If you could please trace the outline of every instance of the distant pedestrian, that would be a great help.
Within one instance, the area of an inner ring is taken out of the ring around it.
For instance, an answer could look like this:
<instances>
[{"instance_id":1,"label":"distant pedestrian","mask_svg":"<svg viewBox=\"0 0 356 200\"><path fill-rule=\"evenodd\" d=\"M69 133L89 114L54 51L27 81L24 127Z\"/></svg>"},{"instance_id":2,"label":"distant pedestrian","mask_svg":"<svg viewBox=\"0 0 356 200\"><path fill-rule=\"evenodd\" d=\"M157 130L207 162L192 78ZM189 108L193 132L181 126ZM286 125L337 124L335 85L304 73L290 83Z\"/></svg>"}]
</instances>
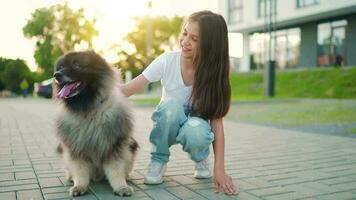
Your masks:
<instances>
[{"instance_id":1,"label":"distant pedestrian","mask_svg":"<svg viewBox=\"0 0 356 200\"><path fill-rule=\"evenodd\" d=\"M344 65L343 63L343 59L342 55L338 54L337 53L335 60L335 65L336 67L340 67Z\"/></svg>"},{"instance_id":2,"label":"distant pedestrian","mask_svg":"<svg viewBox=\"0 0 356 200\"><path fill-rule=\"evenodd\" d=\"M180 50L178 51L164 53L157 58L137 77L131 81L121 86L123 93L127 96L134 94L151 82L161 81L163 87L161 101L152 116L154 126L150 135L150 141L153 145L149 167L144 179L145 184L159 184L163 182L163 178L170 155L169 149L171 145L179 143L183 145L183 150L189 153L191 158L195 163L194 178L208 178L212 176L209 164L209 146L212 142L215 156L213 180L215 192L223 192L229 195L236 195L238 192L230 176L226 174L224 162L224 137L223 118L228 112L230 105L231 89L229 81L229 62L227 28L226 22L222 16L208 11L201 11L192 14L184 24L179 41Z\"/></svg>"},{"instance_id":3,"label":"distant pedestrian","mask_svg":"<svg viewBox=\"0 0 356 200\"><path fill-rule=\"evenodd\" d=\"M29 83L27 83L29 82L25 79L24 78L20 84L20 86L22 93L23 97L26 98L28 94Z\"/></svg>"}]
</instances>

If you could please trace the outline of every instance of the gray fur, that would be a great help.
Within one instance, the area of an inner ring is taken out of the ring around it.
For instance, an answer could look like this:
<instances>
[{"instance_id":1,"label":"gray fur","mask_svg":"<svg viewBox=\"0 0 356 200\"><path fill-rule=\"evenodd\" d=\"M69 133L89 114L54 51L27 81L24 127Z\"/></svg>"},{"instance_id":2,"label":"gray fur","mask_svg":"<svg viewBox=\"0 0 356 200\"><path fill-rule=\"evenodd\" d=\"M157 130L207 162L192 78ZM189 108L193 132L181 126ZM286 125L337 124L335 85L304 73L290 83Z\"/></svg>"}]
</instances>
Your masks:
<instances>
[{"instance_id":1,"label":"gray fur","mask_svg":"<svg viewBox=\"0 0 356 200\"><path fill-rule=\"evenodd\" d=\"M95 95L88 98L84 95L75 97L77 101L63 100L63 107L57 118L57 135L60 141L57 151L63 155L63 161L68 165L67 170L67 178L73 177L74 185L70 190L70 194L75 196L84 194L87 188L89 178L96 179L105 173L109 173L108 179L114 191L120 191L120 188L130 191L129 195L133 194L133 189L127 185L125 178L131 170L138 145L132 134L133 121L130 107L126 99L120 91L118 86L120 78L114 74L114 70L108 70L108 66L98 55L93 52L75 52L67 57L65 55L60 62L65 64L66 60L73 59L80 64L84 60L88 60L95 63L98 59L103 65L103 69L106 73L95 73L99 66L92 66L91 63L85 63L86 71L95 70L92 74L100 78L94 79L98 82L87 82L86 85L94 84L92 88L96 88ZM81 102L84 102L91 106L80 109L72 109ZM116 168L118 163L121 167L118 172ZM119 195L127 193L118 193ZM86 80L84 77L81 81ZM78 192L77 188L81 188ZM89 57L94 59L88 59Z\"/></svg>"},{"instance_id":2,"label":"gray fur","mask_svg":"<svg viewBox=\"0 0 356 200\"><path fill-rule=\"evenodd\" d=\"M93 109L83 113L82 112L78 113L68 109L64 108L57 121L58 133L60 140L66 145L70 151L72 156L82 158L86 160L98 161L102 162L111 157L109 156L120 156L120 148L127 148L129 147L132 134L132 116L127 101L123 96L115 85L118 85L114 78L108 77L104 83L108 86L100 91Z\"/></svg>"}]
</instances>

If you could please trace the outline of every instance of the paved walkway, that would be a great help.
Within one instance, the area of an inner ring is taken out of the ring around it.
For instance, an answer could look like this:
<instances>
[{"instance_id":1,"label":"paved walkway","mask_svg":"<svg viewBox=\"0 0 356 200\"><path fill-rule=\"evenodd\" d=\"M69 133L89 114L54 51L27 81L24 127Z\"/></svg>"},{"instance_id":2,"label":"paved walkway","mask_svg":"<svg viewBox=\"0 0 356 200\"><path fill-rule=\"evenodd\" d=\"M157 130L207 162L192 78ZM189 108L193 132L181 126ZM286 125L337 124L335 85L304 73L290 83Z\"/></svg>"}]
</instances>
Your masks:
<instances>
[{"instance_id":1,"label":"paved walkway","mask_svg":"<svg viewBox=\"0 0 356 200\"><path fill-rule=\"evenodd\" d=\"M177 144L172 149L172 154L164 184L157 186L148 186L143 184L143 175L147 167L150 147L148 140L149 131L152 125L150 118L151 108L135 108L136 122L135 135L141 145L130 184L136 189L135 195L126 199L243 199L253 200L296 199L356 199L356 139L326 135L310 134L256 126L226 121L226 168L241 192L239 196L231 197L221 194L215 194L212 190L211 180L197 180L192 177L193 164ZM64 186L64 176L58 156L55 152L57 142L54 134L53 119L58 106L53 102L45 100L0 99L0 200L25 199L70 199L67 191L70 186ZM89 195L74 199L121 199L112 194L108 182L101 182L90 185Z\"/></svg>"}]
</instances>

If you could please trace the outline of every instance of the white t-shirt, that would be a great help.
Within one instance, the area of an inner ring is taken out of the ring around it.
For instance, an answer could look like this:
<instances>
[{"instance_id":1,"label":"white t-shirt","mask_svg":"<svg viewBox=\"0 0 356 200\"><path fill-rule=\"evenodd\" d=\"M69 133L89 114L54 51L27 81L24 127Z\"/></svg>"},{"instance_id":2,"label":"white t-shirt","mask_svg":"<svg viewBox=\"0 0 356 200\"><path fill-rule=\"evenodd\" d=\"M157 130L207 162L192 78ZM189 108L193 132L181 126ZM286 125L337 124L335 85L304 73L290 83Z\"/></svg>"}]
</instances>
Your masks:
<instances>
[{"instance_id":1,"label":"white t-shirt","mask_svg":"<svg viewBox=\"0 0 356 200\"><path fill-rule=\"evenodd\" d=\"M181 60L180 62L181 55L181 51L174 51L170 52L164 53L155 59L142 73L145 78L150 82L161 81L162 87L162 92L161 101L172 99L177 100L183 104L187 104L192 90L192 86L187 86L184 84L181 72Z\"/></svg>"}]
</instances>

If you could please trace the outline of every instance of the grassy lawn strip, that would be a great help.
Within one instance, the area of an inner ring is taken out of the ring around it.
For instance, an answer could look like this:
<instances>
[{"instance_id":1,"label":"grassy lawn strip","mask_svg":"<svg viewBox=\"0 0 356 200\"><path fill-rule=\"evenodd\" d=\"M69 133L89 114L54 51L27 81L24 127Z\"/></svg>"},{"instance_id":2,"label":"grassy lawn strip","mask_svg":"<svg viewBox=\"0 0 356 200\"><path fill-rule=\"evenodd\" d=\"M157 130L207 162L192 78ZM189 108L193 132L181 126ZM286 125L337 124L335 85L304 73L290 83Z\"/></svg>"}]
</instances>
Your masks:
<instances>
[{"instance_id":1,"label":"grassy lawn strip","mask_svg":"<svg viewBox=\"0 0 356 200\"><path fill-rule=\"evenodd\" d=\"M304 99L296 100L294 99L289 101L283 100L267 101L251 103L237 103L232 106L228 115L227 118L231 120L251 123L266 124L281 126L299 127L308 126L320 126L327 125L340 126L352 124L356 124L356 100L349 100L345 101L341 100L328 101L318 100L302 100ZM356 130L351 129L347 131L355 134Z\"/></svg>"},{"instance_id":2,"label":"grassy lawn strip","mask_svg":"<svg viewBox=\"0 0 356 200\"><path fill-rule=\"evenodd\" d=\"M157 105L159 103L160 99L161 98L144 98L140 99L133 99L134 106L135 105Z\"/></svg>"},{"instance_id":3,"label":"grassy lawn strip","mask_svg":"<svg viewBox=\"0 0 356 200\"><path fill-rule=\"evenodd\" d=\"M356 67L347 67L343 68L321 68L282 71L277 71L276 76L275 89L276 97L281 98L329 98L342 99L346 98L351 99L356 99ZM247 73L233 73L230 78L232 87L232 99L241 99L250 97L254 98L258 97L263 98L264 91L263 72L249 72Z\"/></svg>"}]
</instances>

